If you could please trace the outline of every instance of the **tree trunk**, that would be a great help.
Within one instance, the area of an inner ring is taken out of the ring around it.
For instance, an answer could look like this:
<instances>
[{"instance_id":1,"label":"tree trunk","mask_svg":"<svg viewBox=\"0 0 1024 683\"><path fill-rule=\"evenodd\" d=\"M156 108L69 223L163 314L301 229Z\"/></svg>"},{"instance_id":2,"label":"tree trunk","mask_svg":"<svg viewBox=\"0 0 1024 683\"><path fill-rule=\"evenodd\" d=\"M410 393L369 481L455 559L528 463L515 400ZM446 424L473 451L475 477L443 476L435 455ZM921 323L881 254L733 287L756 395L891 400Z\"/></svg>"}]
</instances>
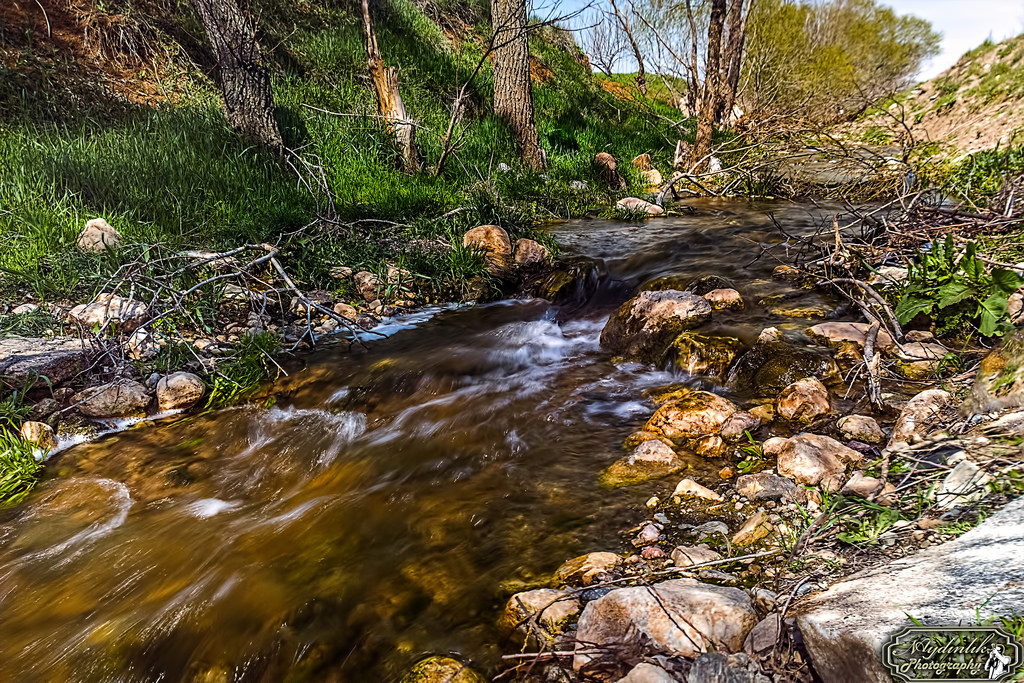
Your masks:
<instances>
[{"instance_id":1,"label":"tree trunk","mask_svg":"<svg viewBox=\"0 0 1024 683\"><path fill-rule=\"evenodd\" d=\"M643 56L632 32L628 17L621 12L616 4L615 0L611 0L611 4L614 14L630 45L638 65L637 72L635 79L639 92L646 97L647 95L645 66Z\"/></svg>"},{"instance_id":2,"label":"tree trunk","mask_svg":"<svg viewBox=\"0 0 1024 683\"><path fill-rule=\"evenodd\" d=\"M711 150L712 133L716 113L719 108L719 101L721 90L721 45L727 0L712 0L708 33L707 56L705 67L704 87L702 88L693 155L694 167L699 172L707 165Z\"/></svg>"},{"instance_id":3,"label":"tree trunk","mask_svg":"<svg viewBox=\"0 0 1024 683\"><path fill-rule=\"evenodd\" d=\"M378 114L382 117L395 136L397 144L402 156L402 168L410 173L419 169L419 159L415 141L415 128L407 113L399 91L397 70L384 64L380 54L369 10L368 0L362 0L363 29L366 40L367 61L368 71L373 85Z\"/></svg>"},{"instance_id":4,"label":"tree trunk","mask_svg":"<svg viewBox=\"0 0 1024 683\"><path fill-rule=\"evenodd\" d=\"M723 59L725 71L725 79L723 88L722 109L718 117L720 122L728 121L732 114L738 89L746 31L747 20L752 6L755 0L749 0L744 8L744 0L731 0L728 21L728 38Z\"/></svg>"},{"instance_id":5,"label":"tree trunk","mask_svg":"<svg viewBox=\"0 0 1024 683\"><path fill-rule=\"evenodd\" d=\"M247 15L234 0L192 0L192 4L202 23L217 60L218 73L228 122L233 129L246 138L263 144L277 156L283 153L283 141L274 117L274 106L269 74L263 63L252 23Z\"/></svg>"},{"instance_id":6,"label":"tree trunk","mask_svg":"<svg viewBox=\"0 0 1024 683\"><path fill-rule=\"evenodd\" d=\"M494 107L496 115L505 119L512 128L523 162L535 171L545 167L545 155L539 144L538 135L535 123L530 74L527 22L527 12L525 0L491 0L491 8L493 35Z\"/></svg>"}]
</instances>

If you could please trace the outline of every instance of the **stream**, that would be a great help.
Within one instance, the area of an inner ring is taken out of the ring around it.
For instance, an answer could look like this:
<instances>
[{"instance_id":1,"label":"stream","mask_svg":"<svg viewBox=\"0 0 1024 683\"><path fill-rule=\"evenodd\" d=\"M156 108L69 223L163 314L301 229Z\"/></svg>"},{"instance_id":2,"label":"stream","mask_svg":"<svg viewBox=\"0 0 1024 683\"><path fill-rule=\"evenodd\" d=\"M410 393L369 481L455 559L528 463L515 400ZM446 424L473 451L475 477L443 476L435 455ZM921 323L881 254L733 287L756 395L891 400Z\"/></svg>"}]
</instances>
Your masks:
<instances>
[{"instance_id":1,"label":"stream","mask_svg":"<svg viewBox=\"0 0 1024 683\"><path fill-rule=\"evenodd\" d=\"M766 216L770 212L793 232L814 231L828 210L791 202L689 201L696 214L637 223L576 219L550 228L565 250L602 262L599 290L586 304L558 308L542 301L504 301L474 307L421 311L392 323L390 336L356 355L325 348L306 357L306 368L280 381L273 406L249 405L133 429L55 455L44 480L24 504L0 513L0 677L4 681L396 681L424 654L457 653L493 675L505 646L494 624L511 592L539 586L564 560L592 550L623 551L626 530L642 518L644 500L674 483L665 480L612 490L600 488L598 473L624 454L621 444L655 409L642 392L674 382L700 385L744 403L712 379L634 365L615 365L597 342L607 316L642 284L659 277L713 274L732 280L748 304L744 311L719 313L700 331L735 336L750 344L764 327L775 326L802 345L809 321L776 306L834 310L836 303L770 278L777 261L759 256L760 245L784 240ZM699 481L714 477L724 461L695 459L687 475Z\"/></svg>"}]
</instances>

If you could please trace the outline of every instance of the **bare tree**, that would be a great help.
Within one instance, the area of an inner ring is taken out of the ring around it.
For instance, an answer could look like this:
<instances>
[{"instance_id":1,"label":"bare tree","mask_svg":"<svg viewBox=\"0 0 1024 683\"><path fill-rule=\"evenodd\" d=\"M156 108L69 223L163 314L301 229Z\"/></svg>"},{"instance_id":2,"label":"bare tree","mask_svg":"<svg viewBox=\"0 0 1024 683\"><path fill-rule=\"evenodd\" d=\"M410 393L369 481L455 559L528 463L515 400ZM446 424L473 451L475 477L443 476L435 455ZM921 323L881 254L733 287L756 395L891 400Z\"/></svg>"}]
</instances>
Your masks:
<instances>
[{"instance_id":1,"label":"bare tree","mask_svg":"<svg viewBox=\"0 0 1024 683\"><path fill-rule=\"evenodd\" d=\"M405 170L411 172L419 169L419 158L415 140L415 125L409 118L399 90L397 69L386 65L381 58L367 0L362 0L362 14L364 34L366 39L367 63L369 73L373 86L378 113L393 132L402 157L402 165Z\"/></svg>"},{"instance_id":2,"label":"bare tree","mask_svg":"<svg viewBox=\"0 0 1024 683\"><path fill-rule=\"evenodd\" d=\"M646 96L647 92L644 58L633 32L628 15L624 12L620 10L615 0L610 0L614 16L621 30L624 34L633 52L637 65L637 73L635 79L638 88L641 93Z\"/></svg>"},{"instance_id":3,"label":"bare tree","mask_svg":"<svg viewBox=\"0 0 1024 683\"><path fill-rule=\"evenodd\" d=\"M626 40L619 24L602 11L596 11L590 17L588 23L589 29L582 32L582 39L583 47L593 65L606 76L611 76L617 64L627 49Z\"/></svg>"},{"instance_id":4,"label":"bare tree","mask_svg":"<svg viewBox=\"0 0 1024 683\"><path fill-rule=\"evenodd\" d=\"M726 8L726 0L711 0L711 7L708 31L704 84L701 90L697 121L697 127L692 161L698 170L702 169L710 158L713 127L715 121L721 95L721 50Z\"/></svg>"},{"instance_id":5,"label":"bare tree","mask_svg":"<svg viewBox=\"0 0 1024 683\"><path fill-rule=\"evenodd\" d=\"M540 146L535 123L530 71L528 39L528 20L526 0L491 0L491 10L493 35L494 105L495 113L506 120L513 130L522 160L530 168L537 170L543 169L546 164L545 154Z\"/></svg>"},{"instance_id":6,"label":"bare tree","mask_svg":"<svg viewBox=\"0 0 1024 683\"><path fill-rule=\"evenodd\" d=\"M749 14L755 0L730 0L728 20L728 37L723 58L724 80L724 91L718 116L718 122L725 122L732 114L738 89L743 57L744 46L746 38L746 27Z\"/></svg>"},{"instance_id":7,"label":"bare tree","mask_svg":"<svg viewBox=\"0 0 1024 683\"><path fill-rule=\"evenodd\" d=\"M265 146L278 156L283 154L284 146L274 115L274 105L269 74L263 62L252 21L235 0L190 0L202 24L217 61L218 74L223 96L227 120L233 129L243 136Z\"/></svg>"}]
</instances>

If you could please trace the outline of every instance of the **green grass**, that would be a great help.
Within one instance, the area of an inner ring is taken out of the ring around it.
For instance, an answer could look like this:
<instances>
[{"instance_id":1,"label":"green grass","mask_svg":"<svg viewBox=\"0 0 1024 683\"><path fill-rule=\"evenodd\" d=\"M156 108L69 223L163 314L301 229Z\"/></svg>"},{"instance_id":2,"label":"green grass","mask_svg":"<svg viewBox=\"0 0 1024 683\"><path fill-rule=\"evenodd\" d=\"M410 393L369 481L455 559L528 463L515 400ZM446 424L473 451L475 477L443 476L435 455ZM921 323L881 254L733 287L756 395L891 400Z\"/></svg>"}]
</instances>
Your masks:
<instances>
[{"instance_id":1,"label":"green grass","mask_svg":"<svg viewBox=\"0 0 1024 683\"><path fill-rule=\"evenodd\" d=\"M692 129L677 130L649 113L674 114L666 102L629 103L606 92L562 42L533 37L530 48L553 76L533 85L538 127L550 164L544 175L519 166L513 139L505 124L490 113L491 75L488 64L473 82L466 116L456 134L463 142L439 178L428 169L439 157L451 99L480 56L478 45L466 39L455 45L409 0L394 0L381 6L376 29L385 60L398 68L403 99L418 124L417 140L426 169L412 176L400 171L390 135L374 117L374 102L366 85L363 40L354 5L306 10L271 2L265 13L266 42L287 37L288 57L274 64L274 88L278 119L286 144L322 168L329 196L312 197L292 173L239 140L226 126L213 89L200 73L171 84L173 101L157 107L113 106L101 98L83 99L78 108L61 99L62 77L56 66L37 87L0 87L0 231L0 300L17 300L26 293L45 300L87 297L120 265L154 243L163 249L231 247L246 242L274 241L312 222L329 200L348 229L314 229L283 240L284 257L301 287L337 287L328 274L332 264L380 271L398 260L453 297L463 281L484 271L481 260L435 248L439 242L458 246L464 230L482 223L499 223L515 237L532 236L533 225L550 218L580 216L619 197L602 190L589 164L599 150L615 154L634 194L642 189L628 162L636 153L649 152L663 172L669 169L676 138L692 138ZM123 234L127 246L119 253L87 256L73 247L84 221L100 215ZM588 192L572 191L570 181L588 180ZM441 222L437 217L464 206L461 212ZM508 174L495 171L502 161L513 168ZM481 24L486 15L482 6L476 9ZM174 20L187 24L187 12Z\"/></svg>"},{"instance_id":2,"label":"green grass","mask_svg":"<svg viewBox=\"0 0 1024 683\"><path fill-rule=\"evenodd\" d=\"M42 468L42 463L36 459L31 445L5 429L0 428L0 507L6 507L17 504L26 497L35 486L39 472Z\"/></svg>"}]
</instances>

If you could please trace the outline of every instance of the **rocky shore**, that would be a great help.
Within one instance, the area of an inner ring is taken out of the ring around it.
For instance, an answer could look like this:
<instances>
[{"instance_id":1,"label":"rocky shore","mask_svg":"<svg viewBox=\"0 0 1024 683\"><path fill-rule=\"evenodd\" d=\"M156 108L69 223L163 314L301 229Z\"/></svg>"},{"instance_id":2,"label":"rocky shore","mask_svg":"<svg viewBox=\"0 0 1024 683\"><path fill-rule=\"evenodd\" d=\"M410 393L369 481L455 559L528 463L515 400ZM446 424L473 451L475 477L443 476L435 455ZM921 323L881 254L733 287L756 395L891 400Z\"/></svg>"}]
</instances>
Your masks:
<instances>
[{"instance_id":1,"label":"rocky shore","mask_svg":"<svg viewBox=\"0 0 1024 683\"><path fill-rule=\"evenodd\" d=\"M1024 599L1009 569L1023 540L1019 500L971 531L984 517L1014 499L1024 484L1019 447L1024 399L1018 391L1020 331L985 360L977 373L942 379L941 364L950 352L927 329L913 330L897 341L883 331L874 339L868 323L830 321L807 327L804 332L819 350L798 349L777 329L767 328L745 352L737 339L702 335L691 330L744 305L742 293L713 277L699 278L678 289L651 287L625 302L607 321L600 342L620 362L668 364L720 377L724 387L751 397L743 406L713 392L675 384L647 395L657 409L623 444L626 454L599 475L607 487L627 486L654 479L667 479L665 491L647 501L648 516L605 550L567 560L544 586L511 595L498 624L509 639L507 679L546 681L617 681L621 683L819 681L890 681L878 655L883 639L911 617L935 624L970 622L993 615L1021 615ZM836 409L854 392L864 395L867 387L855 377L871 342L900 379L876 409L860 400L861 414ZM405 681L482 680L464 664L447 657L422 661ZM693 456L726 461L715 480L696 480L683 474ZM980 555L973 549L998 541L998 550ZM789 268L779 267L775 277L793 277Z\"/></svg>"}]
</instances>

